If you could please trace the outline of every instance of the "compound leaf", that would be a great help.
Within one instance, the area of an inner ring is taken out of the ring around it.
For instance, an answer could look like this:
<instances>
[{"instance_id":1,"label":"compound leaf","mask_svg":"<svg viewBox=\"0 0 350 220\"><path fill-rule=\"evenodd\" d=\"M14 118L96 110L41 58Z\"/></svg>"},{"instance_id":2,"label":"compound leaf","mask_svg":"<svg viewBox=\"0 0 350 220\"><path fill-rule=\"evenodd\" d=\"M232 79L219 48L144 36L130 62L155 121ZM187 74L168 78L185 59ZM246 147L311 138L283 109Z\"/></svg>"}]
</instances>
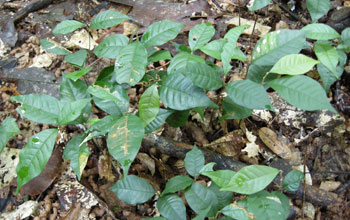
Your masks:
<instances>
[{"instance_id":1,"label":"compound leaf","mask_svg":"<svg viewBox=\"0 0 350 220\"><path fill-rule=\"evenodd\" d=\"M27 183L32 179L39 175L44 169L47 162L51 156L55 143L58 132L58 129L47 129L31 137L28 141L26 145L21 151L19 157L19 163L17 166L17 186L16 195L19 190L23 185Z\"/></svg>"},{"instance_id":2,"label":"compound leaf","mask_svg":"<svg viewBox=\"0 0 350 220\"><path fill-rule=\"evenodd\" d=\"M100 13L95 16L90 25L90 28L93 29L102 29L111 27L119 24L126 20L130 20L131 18L119 12L110 10L106 10L106 11Z\"/></svg>"},{"instance_id":3,"label":"compound leaf","mask_svg":"<svg viewBox=\"0 0 350 220\"><path fill-rule=\"evenodd\" d=\"M94 49L94 54L95 52L96 56L101 57L112 59L115 59L118 55L121 49L128 45L128 43L129 39L124 35L120 34L114 34L112 35L107 37L103 39L99 45Z\"/></svg>"},{"instance_id":4,"label":"compound leaf","mask_svg":"<svg viewBox=\"0 0 350 220\"><path fill-rule=\"evenodd\" d=\"M56 35L57 34L67 34L72 32L79 28L80 28L84 26L84 24L78 21L72 20L65 20L56 25L56 26L52 32L52 33Z\"/></svg>"},{"instance_id":5,"label":"compound leaf","mask_svg":"<svg viewBox=\"0 0 350 220\"><path fill-rule=\"evenodd\" d=\"M8 117L1 123L0 130L0 153L2 152L10 138L14 135L20 133L20 131L17 125L16 120L16 119L9 117Z\"/></svg>"},{"instance_id":6,"label":"compound leaf","mask_svg":"<svg viewBox=\"0 0 350 220\"><path fill-rule=\"evenodd\" d=\"M198 24L196 25L190 30L188 38L188 42L190 47L192 51L194 51L200 48L206 44L214 35L215 34L215 30L213 26L209 23L201 23L203 24Z\"/></svg>"}]
</instances>

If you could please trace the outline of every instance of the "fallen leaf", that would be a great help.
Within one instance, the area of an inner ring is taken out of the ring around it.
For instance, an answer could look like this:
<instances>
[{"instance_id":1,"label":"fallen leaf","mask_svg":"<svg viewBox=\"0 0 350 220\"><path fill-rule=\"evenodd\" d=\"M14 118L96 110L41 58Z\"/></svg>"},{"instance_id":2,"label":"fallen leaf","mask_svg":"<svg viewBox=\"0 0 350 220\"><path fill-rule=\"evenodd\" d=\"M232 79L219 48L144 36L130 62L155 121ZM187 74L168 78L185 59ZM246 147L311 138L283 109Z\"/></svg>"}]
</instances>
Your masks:
<instances>
[{"instance_id":1,"label":"fallen leaf","mask_svg":"<svg viewBox=\"0 0 350 220\"><path fill-rule=\"evenodd\" d=\"M9 148L4 148L3 152L0 155L0 168L1 166L0 173L1 180L0 183L0 188L2 189L7 186L11 186L10 185L13 179L17 176L16 169L17 165L19 161L19 154L20 150L19 149Z\"/></svg>"},{"instance_id":2,"label":"fallen leaf","mask_svg":"<svg viewBox=\"0 0 350 220\"><path fill-rule=\"evenodd\" d=\"M320 185L320 189L321 189L331 192L337 190L341 184L341 182L337 181L322 181Z\"/></svg>"},{"instance_id":3,"label":"fallen leaf","mask_svg":"<svg viewBox=\"0 0 350 220\"><path fill-rule=\"evenodd\" d=\"M253 20L248 20L243 18L235 17L225 22L227 24L238 26L247 24L251 26L243 31L244 34L251 35L252 33L255 21ZM261 37L267 34L271 29L271 27L264 25L261 24L256 22L254 30L254 34L259 35L257 36Z\"/></svg>"},{"instance_id":4,"label":"fallen leaf","mask_svg":"<svg viewBox=\"0 0 350 220\"><path fill-rule=\"evenodd\" d=\"M270 129L266 127L264 127L258 130L259 137L266 146L272 151L279 156L284 159L290 160L292 157L292 153L289 147L290 143L287 143L290 141L283 136L278 137L276 133Z\"/></svg>"}]
</instances>

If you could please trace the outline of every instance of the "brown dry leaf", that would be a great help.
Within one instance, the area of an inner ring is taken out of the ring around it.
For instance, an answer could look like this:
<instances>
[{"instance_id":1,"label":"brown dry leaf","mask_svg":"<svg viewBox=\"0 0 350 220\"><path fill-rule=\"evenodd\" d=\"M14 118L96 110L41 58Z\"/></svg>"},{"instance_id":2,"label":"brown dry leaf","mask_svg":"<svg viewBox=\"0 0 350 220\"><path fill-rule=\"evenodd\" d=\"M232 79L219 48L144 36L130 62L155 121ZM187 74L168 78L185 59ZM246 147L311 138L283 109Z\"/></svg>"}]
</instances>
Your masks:
<instances>
[{"instance_id":1,"label":"brown dry leaf","mask_svg":"<svg viewBox=\"0 0 350 220\"><path fill-rule=\"evenodd\" d=\"M21 195L30 195L32 196L37 195L45 191L54 181L60 173L61 166L62 162L62 152L59 148L55 148L42 173L38 176L34 178L26 184L21 187L20 191Z\"/></svg>"},{"instance_id":2,"label":"brown dry leaf","mask_svg":"<svg viewBox=\"0 0 350 220\"><path fill-rule=\"evenodd\" d=\"M17 165L19 161L19 155L20 151L19 149L9 148L6 147L0 154L0 168L1 166L0 173L1 180L0 183L0 189L2 189L10 185L13 179L17 176L16 169Z\"/></svg>"},{"instance_id":3,"label":"brown dry leaf","mask_svg":"<svg viewBox=\"0 0 350 220\"><path fill-rule=\"evenodd\" d=\"M153 176L155 172L155 163L154 159L151 158L148 154L144 153L138 153L136 158L142 163L147 166L147 167L151 173L152 175Z\"/></svg>"},{"instance_id":4,"label":"brown dry leaf","mask_svg":"<svg viewBox=\"0 0 350 220\"><path fill-rule=\"evenodd\" d=\"M252 33L255 21L253 20L248 20L243 18L235 17L224 23L237 26L247 24L251 26L243 31L244 34L251 35ZM271 29L271 27L265 25L259 24L261 23L256 23L255 25L254 34L259 35L257 36L261 37L267 34Z\"/></svg>"},{"instance_id":5,"label":"brown dry leaf","mask_svg":"<svg viewBox=\"0 0 350 220\"><path fill-rule=\"evenodd\" d=\"M289 143L288 139L283 136L278 137L276 133L270 129L266 127L264 127L258 130L259 137L267 147L280 157L284 159L290 160L292 157L292 153L289 146L288 141Z\"/></svg>"},{"instance_id":6,"label":"brown dry leaf","mask_svg":"<svg viewBox=\"0 0 350 220\"><path fill-rule=\"evenodd\" d=\"M98 173L100 177L100 178L104 178L109 182L115 182L115 177L112 172L112 164L110 155L108 154L106 150L104 150L102 155L99 156L98 163L97 162Z\"/></svg>"},{"instance_id":7,"label":"brown dry leaf","mask_svg":"<svg viewBox=\"0 0 350 220\"><path fill-rule=\"evenodd\" d=\"M29 200L18 206L16 210L6 213L0 213L0 219L9 219L7 220L14 219L25 219L31 216L37 208L39 204L37 201L35 201Z\"/></svg>"},{"instance_id":8,"label":"brown dry leaf","mask_svg":"<svg viewBox=\"0 0 350 220\"><path fill-rule=\"evenodd\" d=\"M251 132L247 129L245 129L245 133L247 138L249 142L250 143L247 143L245 148L241 151L247 152L249 158L257 157L260 151L260 147L255 143L257 137Z\"/></svg>"},{"instance_id":9,"label":"brown dry leaf","mask_svg":"<svg viewBox=\"0 0 350 220\"><path fill-rule=\"evenodd\" d=\"M320 186L320 190L321 189L331 192L337 190L341 184L341 182L337 181L322 181Z\"/></svg>"},{"instance_id":10,"label":"brown dry leaf","mask_svg":"<svg viewBox=\"0 0 350 220\"><path fill-rule=\"evenodd\" d=\"M245 142L243 136L243 132L240 130L235 130L220 138L210 143L203 146L205 148L207 148L217 152L225 156L230 156L236 158L238 158L242 148L245 146Z\"/></svg>"},{"instance_id":11,"label":"brown dry leaf","mask_svg":"<svg viewBox=\"0 0 350 220\"><path fill-rule=\"evenodd\" d=\"M196 124L191 122L187 122L185 126L186 130L187 128L189 132L195 140L198 145L201 146L208 144L209 144L209 141L207 139L205 134L203 130L196 125Z\"/></svg>"}]
</instances>

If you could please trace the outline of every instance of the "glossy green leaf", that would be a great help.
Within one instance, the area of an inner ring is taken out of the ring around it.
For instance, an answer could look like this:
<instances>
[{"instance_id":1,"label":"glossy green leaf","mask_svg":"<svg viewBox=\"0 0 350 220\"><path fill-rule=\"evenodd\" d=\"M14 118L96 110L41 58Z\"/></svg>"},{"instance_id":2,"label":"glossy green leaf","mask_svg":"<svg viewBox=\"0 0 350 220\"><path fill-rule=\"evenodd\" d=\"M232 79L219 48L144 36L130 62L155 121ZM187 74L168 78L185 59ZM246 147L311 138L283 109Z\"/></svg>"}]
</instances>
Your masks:
<instances>
[{"instance_id":1,"label":"glossy green leaf","mask_svg":"<svg viewBox=\"0 0 350 220\"><path fill-rule=\"evenodd\" d=\"M99 45L94 49L94 53L97 55L95 56L107 58L114 59L118 56L121 49L128 45L128 43L129 39L124 35L120 34L114 34L112 35L107 37L103 39Z\"/></svg>"},{"instance_id":2,"label":"glossy green leaf","mask_svg":"<svg viewBox=\"0 0 350 220\"><path fill-rule=\"evenodd\" d=\"M234 119L238 120L246 118L250 116L252 112L252 109L241 106L234 102L229 96L225 97L223 102L222 105L223 111L224 113L221 119L219 120Z\"/></svg>"},{"instance_id":3,"label":"glossy green leaf","mask_svg":"<svg viewBox=\"0 0 350 220\"><path fill-rule=\"evenodd\" d=\"M93 98L94 102L99 108L108 113L115 116L120 116L127 112L129 107L129 98L125 90L120 86L116 86L114 87L109 89L110 93L110 95L114 96L115 98L110 97L108 93L108 89L106 87L106 92L103 96L103 94L99 94L102 98L105 94L106 95L105 99L94 96Z\"/></svg>"},{"instance_id":4,"label":"glossy green leaf","mask_svg":"<svg viewBox=\"0 0 350 220\"><path fill-rule=\"evenodd\" d=\"M86 165L90 152L89 148L87 146L86 142L84 142L85 135L83 134L78 134L70 140L67 144L64 149L63 155L65 160L70 160L70 165L72 169L77 176L79 181L80 179L83 171Z\"/></svg>"},{"instance_id":5,"label":"glossy green leaf","mask_svg":"<svg viewBox=\"0 0 350 220\"><path fill-rule=\"evenodd\" d=\"M56 42L50 39L46 38L40 40L40 44L43 48L45 50L48 52L53 53L59 55L67 55L71 52L61 46Z\"/></svg>"},{"instance_id":6,"label":"glossy green leaf","mask_svg":"<svg viewBox=\"0 0 350 220\"><path fill-rule=\"evenodd\" d=\"M298 75L303 74L309 71L313 68L313 66L319 63L319 61L313 59L306 56L302 54L291 54L283 57L276 63L270 71L272 73L282 74L291 75Z\"/></svg>"},{"instance_id":7,"label":"glossy green leaf","mask_svg":"<svg viewBox=\"0 0 350 220\"><path fill-rule=\"evenodd\" d=\"M170 193L174 193L178 191L184 190L193 183L193 181L190 177L184 176L176 176L172 178L167 182L167 183L164 190L161 195L162 196L163 196Z\"/></svg>"},{"instance_id":8,"label":"glossy green leaf","mask_svg":"<svg viewBox=\"0 0 350 220\"><path fill-rule=\"evenodd\" d=\"M219 74L217 73L215 69L210 66L206 64L200 63L192 63L179 70L178 71L182 73L192 81L194 85L195 85L206 90L216 90L222 87L222 81Z\"/></svg>"},{"instance_id":9,"label":"glossy green leaf","mask_svg":"<svg viewBox=\"0 0 350 220\"><path fill-rule=\"evenodd\" d=\"M165 78L162 82L160 93L160 98L164 105L176 110L185 110L197 107L204 107L209 106L207 107L218 108L207 96L202 89L195 86L190 79L186 78L182 73L177 72Z\"/></svg>"},{"instance_id":10,"label":"glossy green leaf","mask_svg":"<svg viewBox=\"0 0 350 220\"><path fill-rule=\"evenodd\" d=\"M65 20L56 25L56 26L52 32L52 33L56 35L59 34L67 34L72 32L79 28L83 27L84 25L84 24L78 21L72 20Z\"/></svg>"},{"instance_id":11,"label":"glossy green leaf","mask_svg":"<svg viewBox=\"0 0 350 220\"><path fill-rule=\"evenodd\" d=\"M200 174L200 170L204 167L205 161L205 159L203 154L195 145L192 150L187 153L186 154L184 161L186 170L191 176L195 177L199 175Z\"/></svg>"},{"instance_id":12,"label":"glossy green leaf","mask_svg":"<svg viewBox=\"0 0 350 220\"><path fill-rule=\"evenodd\" d=\"M114 71L115 71L116 77L117 82L121 84L126 83L132 86L136 85L143 77L145 73L147 64L147 51L143 45L139 41L135 41L122 49L116 59Z\"/></svg>"},{"instance_id":13,"label":"glossy green leaf","mask_svg":"<svg viewBox=\"0 0 350 220\"><path fill-rule=\"evenodd\" d=\"M247 25L243 25L233 28L232 28L224 35L224 39L225 39L229 42L233 43L235 46L239 37L244 31L247 28L249 28L249 25L245 24Z\"/></svg>"},{"instance_id":14,"label":"glossy green leaf","mask_svg":"<svg viewBox=\"0 0 350 220\"><path fill-rule=\"evenodd\" d=\"M132 175L128 175L121 179L114 185L110 188L117 196L118 198L124 202L129 204L134 205L146 202L147 201L153 196L155 192L152 186L149 182L144 179L137 176Z\"/></svg>"},{"instance_id":15,"label":"glossy green leaf","mask_svg":"<svg viewBox=\"0 0 350 220\"><path fill-rule=\"evenodd\" d=\"M79 67L83 67L84 66L87 55L87 51L85 50L78 50L77 52L70 54L66 55L64 59L67 62L73 65L75 65Z\"/></svg>"},{"instance_id":16,"label":"glossy green leaf","mask_svg":"<svg viewBox=\"0 0 350 220\"><path fill-rule=\"evenodd\" d=\"M300 30L280 30L271 32L262 37L258 42L255 47L252 56L252 62L248 70L247 78L257 83L261 83L266 74L271 68L280 58L290 54L298 54L302 49L306 47L307 42L305 37L306 33ZM268 77L266 77L264 82L267 82ZM273 75L272 73L268 76Z\"/></svg>"},{"instance_id":17,"label":"glossy green leaf","mask_svg":"<svg viewBox=\"0 0 350 220\"><path fill-rule=\"evenodd\" d=\"M229 185L228 184L233 176L237 173L231 170L219 170L215 171L207 171L200 174L208 177L214 182L221 188L227 185Z\"/></svg>"},{"instance_id":18,"label":"glossy green leaf","mask_svg":"<svg viewBox=\"0 0 350 220\"><path fill-rule=\"evenodd\" d=\"M162 216L169 220L186 220L186 208L183 201L180 197L175 194L169 194L171 195L161 196L157 201L157 208Z\"/></svg>"},{"instance_id":19,"label":"glossy green leaf","mask_svg":"<svg viewBox=\"0 0 350 220\"><path fill-rule=\"evenodd\" d=\"M301 171L297 170L292 170L287 174L283 180L283 189L290 191L297 191L299 188L300 182L304 179L304 175Z\"/></svg>"},{"instance_id":20,"label":"glossy green leaf","mask_svg":"<svg viewBox=\"0 0 350 220\"><path fill-rule=\"evenodd\" d=\"M133 115L128 115L128 114L121 117L112 127L108 135L107 144L109 152L113 157L115 159L121 164L123 168L124 176L126 176L129 168L131 164L135 158L140 148L142 140L144 136L144 128L143 123L137 116Z\"/></svg>"},{"instance_id":21,"label":"glossy green leaf","mask_svg":"<svg viewBox=\"0 0 350 220\"><path fill-rule=\"evenodd\" d=\"M90 94L98 98L111 101L117 102L121 102L120 93L119 95L118 91L114 91L113 94L110 90L110 88L104 88L97 86L89 86L89 88L87 90Z\"/></svg>"},{"instance_id":22,"label":"glossy green leaf","mask_svg":"<svg viewBox=\"0 0 350 220\"><path fill-rule=\"evenodd\" d=\"M17 125L16 120L16 119L9 117L8 117L1 123L0 130L0 153L2 152L10 138L14 135L20 133L20 131Z\"/></svg>"},{"instance_id":23,"label":"glossy green leaf","mask_svg":"<svg viewBox=\"0 0 350 220\"><path fill-rule=\"evenodd\" d=\"M165 50L160 50L156 52L155 53L148 57L148 62L157 62L163 60L171 60L172 58L172 57L169 51Z\"/></svg>"},{"instance_id":24,"label":"glossy green leaf","mask_svg":"<svg viewBox=\"0 0 350 220\"><path fill-rule=\"evenodd\" d=\"M241 106L251 109L270 109L270 102L269 97L263 86L252 81L248 80L238 80L240 81L236 81L229 83L226 87L226 91L228 95L232 100L235 104L236 103Z\"/></svg>"},{"instance_id":25,"label":"glossy green leaf","mask_svg":"<svg viewBox=\"0 0 350 220\"><path fill-rule=\"evenodd\" d=\"M139 116L140 118L143 122L146 127L150 122L154 120L158 114L160 107L160 101L157 87L156 83L150 87L146 89L146 90L142 95L139 102Z\"/></svg>"},{"instance_id":26,"label":"glossy green leaf","mask_svg":"<svg viewBox=\"0 0 350 220\"><path fill-rule=\"evenodd\" d=\"M194 64L201 63L205 63L205 61L202 57L198 56L188 53L184 52L180 52L174 57L172 59L168 68L168 74L170 74L174 73L178 70L183 68L192 63Z\"/></svg>"},{"instance_id":27,"label":"glossy green leaf","mask_svg":"<svg viewBox=\"0 0 350 220\"><path fill-rule=\"evenodd\" d=\"M247 201L248 210L251 214L252 212L256 218L256 219L263 220L272 220L270 219L279 220L285 220L288 216L288 212L286 216L284 209L283 205L278 196L269 193L265 191L264 191L248 196Z\"/></svg>"},{"instance_id":28,"label":"glossy green leaf","mask_svg":"<svg viewBox=\"0 0 350 220\"><path fill-rule=\"evenodd\" d=\"M215 34L215 30L213 26L209 23L201 23L203 24L198 24L196 25L189 31L188 40L189 45L192 51L194 51L200 48L210 41L210 40L214 35Z\"/></svg>"},{"instance_id":29,"label":"glossy green leaf","mask_svg":"<svg viewBox=\"0 0 350 220\"><path fill-rule=\"evenodd\" d=\"M108 84L109 83L111 84L116 83L114 71L114 65L112 66L108 66L102 69L99 74L98 77L95 82L96 85L100 83L104 83Z\"/></svg>"},{"instance_id":30,"label":"glossy green leaf","mask_svg":"<svg viewBox=\"0 0 350 220\"><path fill-rule=\"evenodd\" d=\"M55 98L51 96L43 94L37 94L39 95L32 94L27 95L23 95L15 96L11 97L11 101L14 101L23 104L16 109L19 114L24 117L29 118L27 119L40 123L57 125L58 121L58 117L60 110L60 105L59 101Z\"/></svg>"},{"instance_id":31,"label":"glossy green leaf","mask_svg":"<svg viewBox=\"0 0 350 220\"><path fill-rule=\"evenodd\" d=\"M311 16L312 20L312 22L315 22L322 17L327 14L330 9L331 3L330 5L330 0L306 0L306 3L307 9Z\"/></svg>"},{"instance_id":32,"label":"glossy green leaf","mask_svg":"<svg viewBox=\"0 0 350 220\"><path fill-rule=\"evenodd\" d=\"M82 113L82 112L87 105L89 102L90 104L91 99L81 99L75 101L63 104L62 102L61 107L61 109L58 116L58 125L63 125L72 124L72 122L78 118Z\"/></svg>"},{"instance_id":33,"label":"glossy green leaf","mask_svg":"<svg viewBox=\"0 0 350 220\"><path fill-rule=\"evenodd\" d=\"M90 126L87 131L91 134L89 139L91 139L93 137L97 137L106 135L110 130L112 127L120 117L121 116L108 115L110 116L105 116L105 117L99 120Z\"/></svg>"},{"instance_id":34,"label":"glossy green leaf","mask_svg":"<svg viewBox=\"0 0 350 220\"><path fill-rule=\"evenodd\" d=\"M226 41L224 40L215 40L213 41L212 41L200 48L201 51L206 54L216 59L221 60L221 54L223 50L223 48L226 43Z\"/></svg>"},{"instance_id":35,"label":"glossy green leaf","mask_svg":"<svg viewBox=\"0 0 350 220\"><path fill-rule=\"evenodd\" d=\"M288 76L277 79L270 82L267 84L270 86L284 99L289 103L294 106L301 109L311 111L323 109L327 109L335 113L337 113L335 109L331 105L329 102L325 92L321 86L318 82L308 77L303 75L297 76Z\"/></svg>"},{"instance_id":36,"label":"glossy green leaf","mask_svg":"<svg viewBox=\"0 0 350 220\"><path fill-rule=\"evenodd\" d=\"M336 50L333 46L326 43L324 43L316 42L314 46L314 50L317 57L320 62L324 65L332 72L335 74L336 72L336 67L338 63L339 59L338 54Z\"/></svg>"},{"instance_id":37,"label":"glossy green leaf","mask_svg":"<svg viewBox=\"0 0 350 220\"><path fill-rule=\"evenodd\" d=\"M207 172L213 171L213 167L217 164L215 162L211 162L206 164L200 169L199 173L201 174Z\"/></svg>"},{"instance_id":38,"label":"glossy green leaf","mask_svg":"<svg viewBox=\"0 0 350 220\"><path fill-rule=\"evenodd\" d=\"M306 37L310 39L317 40L331 40L336 38L340 38L340 36L336 30L335 30L331 27L325 24L319 23L314 23L308 25L301 29L307 33Z\"/></svg>"},{"instance_id":39,"label":"glossy green leaf","mask_svg":"<svg viewBox=\"0 0 350 220\"><path fill-rule=\"evenodd\" d=\"M163 44L169 41L174 39L179 34L181 30L184 26L183 24L175 22L168 20L164 20L162 21L156 22L150 25L144 33L141 41L146 48L153 46L158 46Z\"/></svg>"},{"instance_id":40,"label":"glossy green leaf","mask_svg":"<svg viewBox=\"0 0 350 220\"><path fill-rule=\"evenodd\" d=\"M195 211L198 214L203 212L210 207L210 212L206 215L209 217L215 216L216 212L218 211L217 207L218 203L218 200L214 192L206 187L199 183L193 183L190 188L188 188L185 192L185 197L191 209Z\"/></svg>"},{"instance_id":41,"label":"glossy green leaf","mask_svg":"<svg viewBox=\"0 0 350 220\"><path fill-rule=\"evenodd\" d=\"M73 72L64 74L65 76L66 77L74 81L76 81L81 77L85 75L91 71L92 69L92 67L89 67L82 69L78 71Z\"/></svg>"},{"instance_id":42,"label":"glossy green leaf","mask_svg":"<svg viewBox=\"0 0 350 220\"><path fill-rule=\"evenodd\" d=\"M188 110L185 110L181 111L175 111L166 119L167 125L168 123L171 127L175 127L175 128L184 126L188 120L189 114L190 116L190 111Z\"/></svg>"},{"instance_id":43,"label":"glossy green leaf","mask_svg":"<svg viewBox=\"0 0 350 220\"><path fill-rule=\"evenodd\" d=\"M234 219L245 220L249 220L254 219L254 215L248 212L249 211L245 208L236 203L231 203L233 204L228 205L222 209L222 213L225 215Z\"/></svg>"},{"instance_id":44,"label":"glossy green leaf","mask_svg":"<svg viewBox=\"0 0 350 220\"><path fill-rule=\"evenodd\" d=\"M106 10L106 11L101 12L95 16L91 22L90 27L92 29L103 29L111 27L119 24L126 20L130 20L131 18L117 11L110 10Z\"/></svg>"},{"instance_id":45,"label":"glossy green leaf","mask_svg":"<svg viewBox=\"0 0 350 220\"><path fill-rule=\"evenodd\" d=\"M152 132L156 130L162 126L167 118L175 111L171 110L165 109L160 108L158 113L155 119L150 122L145 128L145 133L147 134Z\"/></svg>"},{"instance_id":46,"label":"glossy green leaf","mask_svg":"<svg viewBox=\"0 0 350 220\"><path fill-rule=\"evenodd\" d=\"M221 189L227 191L232 191L237 193L246 194L250 195L260 191L267 187L269 185L279 172L279 170L267 166L257 165L251 165L243 168L234 175L231 179L228 185L227 185Z\"/></svg>"},{"instance_id":47,"label":"glossy green leaf","mask_svg":"<svg viewBox=\"0 0 350 220\"><path fill-rule=\"evenodd\" d=\"M16 195L19 190L23 185L27 183L32 179L39 175L44 169L47 162L51 156L55 143L58 132L58 129L48 129L36 134L29 139L25 147L21 151L19 157L19 162L16 169L17 173L17 186Z\"/></svg>"},{"instance_id":48,"label":"glossy green leaf","mask_svg":"<svg viewBox=\"0 0 350 220\"><path fill-rule=\"evenodd\" d=\"M269 4L270 4L271 0L254 0L250 2L248 6L247 4L247 6L250 12L251 11L255 11L260 9L263 8Z\"/></svg>"}]
</instances>

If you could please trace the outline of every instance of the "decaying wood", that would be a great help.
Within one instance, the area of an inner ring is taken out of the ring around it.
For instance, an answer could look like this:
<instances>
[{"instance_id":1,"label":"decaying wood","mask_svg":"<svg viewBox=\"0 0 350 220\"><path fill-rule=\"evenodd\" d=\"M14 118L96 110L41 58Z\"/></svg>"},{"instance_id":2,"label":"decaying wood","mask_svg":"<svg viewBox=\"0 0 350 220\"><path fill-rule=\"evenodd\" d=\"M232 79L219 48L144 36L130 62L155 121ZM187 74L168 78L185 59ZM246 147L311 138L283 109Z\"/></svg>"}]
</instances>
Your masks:
<instances>
[{"instance_id":1,"label":"decaying wood","mask_svg":"<svg viewBox=\"0 0 350 220\"><path fill-rule=\"evenodd\" d=\"M142 142L143 149L146 150L152 147L154 147L162 153L167 154L180 159L184 158L186 153L193 147L187 144L176 142L170 139L166 138L153 134L147 134ZM311 186L305 185L306 198L305 199L312 204L325 207L331 205L336 204L342 202L335 193L328 192L324 190ZM206 158L206 162L216 162L216 169L230 169L234 171L238 171L244 167L248 165L246 164L235 160L230 157L226 157L222 155L205 149L201 149ZM277 158L269 166L282 170L282 176L284 177L292 168L285 160ZM292 192L286 191L285 193L292 195L299 199L303 199L304 187L301 183L298 191ZM281 181L280 174L272 181L276 184L280 185Z\"/></svg>"},{"instance_id":2,"label":"decaying wood","mask_svg":"<svg viewBox=\"0 0 350 220\"><path fill-rule=\"evenodd\" d=\"M16 13L14 14L13 18L13 22L15 22L15 23L26 17L29 13L40 10L41 9L46 7L52 3L54 1L52 0L38 0L28 5Z\"/></svg>"}]
</instances>

